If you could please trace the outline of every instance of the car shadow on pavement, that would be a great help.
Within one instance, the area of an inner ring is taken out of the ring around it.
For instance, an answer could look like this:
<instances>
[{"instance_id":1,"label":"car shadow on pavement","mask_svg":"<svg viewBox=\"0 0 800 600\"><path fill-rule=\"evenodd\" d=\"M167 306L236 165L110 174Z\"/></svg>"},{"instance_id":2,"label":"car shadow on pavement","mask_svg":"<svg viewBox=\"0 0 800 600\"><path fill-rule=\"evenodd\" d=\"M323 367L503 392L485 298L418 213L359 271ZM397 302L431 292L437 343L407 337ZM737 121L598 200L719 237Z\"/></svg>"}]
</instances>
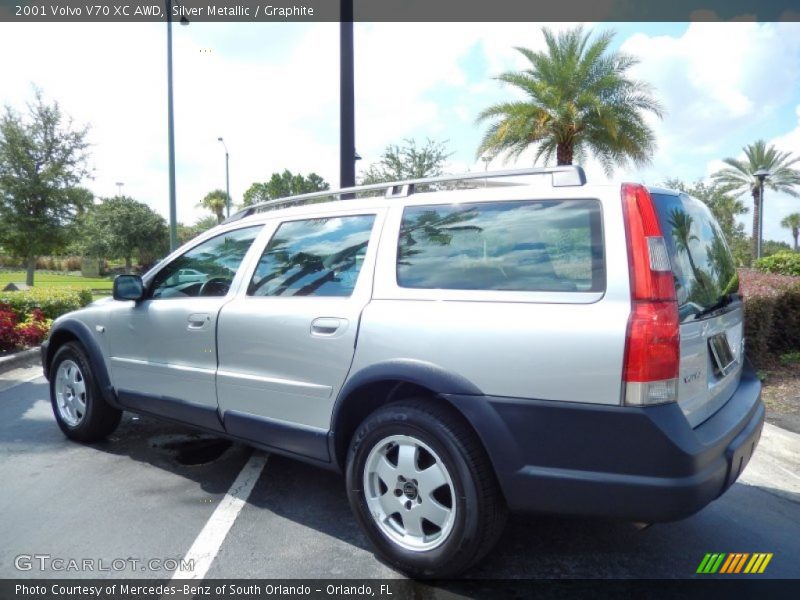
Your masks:
<instances>
[{"instance_id":1,"label":"car shadow on pavement","mask_svg":"<svg viewBox=\"0 0 800 600\"><path fill-rule=\"evenodd\" d=\"M221 495L225 493L250 454L250 449L240 444L234 444L200 432L190 427L125 413L117 430L106 440L89 444L82 444L67 439L56 423L48 397L47 385L39 382L26 382L3 392L2 417L0 424L0 446L7 452L36 452L49 453L84 448L118 456L125 456L135 461L149 464L195 482L209 495Z\"/></svg>"}]
</instances>

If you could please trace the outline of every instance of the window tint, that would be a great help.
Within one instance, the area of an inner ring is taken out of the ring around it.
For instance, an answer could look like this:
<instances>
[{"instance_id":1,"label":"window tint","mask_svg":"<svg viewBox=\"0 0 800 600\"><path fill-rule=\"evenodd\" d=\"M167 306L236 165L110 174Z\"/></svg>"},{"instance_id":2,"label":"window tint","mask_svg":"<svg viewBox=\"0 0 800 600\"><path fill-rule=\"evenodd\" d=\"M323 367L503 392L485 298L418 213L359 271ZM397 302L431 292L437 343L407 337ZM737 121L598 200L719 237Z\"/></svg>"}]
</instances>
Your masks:
<instances>
[{"instance_id":1,"label":"window tint","mask_svg":"<svg viewBox=\"0 0 800 600\"><path fill-rule=\"evenodd\" d=\"M680 316L683 321L694 319L696 314L715 304L724 296L738 291L738 276L734 260L720 228L707 206L685 194L678 196L655 193L653 197L659 221L666 240L675 281Z\"/></svg>"},{"instance_id":2,"label":"window tint","mask_svg":"<svg viewBox=\"0 0 800 600\"><path fill-rule=\"evenodd\" d=\"M169 298L193 296L225 296L245 255L262 227L262 225L227 232L214 237L196 246L169 264L156 275L150 287L152 298Z\"/></svg>"},{"instance_id":3,"label":"window tint","mask_svg":"<svg viewBox=\"0 0 800 600\"><path fill-rule=\"evenodd\" d=\"M366 253L375 215L315 219L282 223L265 250L261 258L248 290L250 296L351 296Z\"/></svg>"},{"instance_id":4,"label":"window tint","mask_svg":"<svg viewBox=\"0 0 800 600\"><path fill-rule=\"evenodd\" d=\"M398 247L397 281L401 287L476 290L550 291L603 291L605 284L600 205L596 200L570 200L566 201L525 201L410 207L404 211Z\"/></svg>"}]
</instances>

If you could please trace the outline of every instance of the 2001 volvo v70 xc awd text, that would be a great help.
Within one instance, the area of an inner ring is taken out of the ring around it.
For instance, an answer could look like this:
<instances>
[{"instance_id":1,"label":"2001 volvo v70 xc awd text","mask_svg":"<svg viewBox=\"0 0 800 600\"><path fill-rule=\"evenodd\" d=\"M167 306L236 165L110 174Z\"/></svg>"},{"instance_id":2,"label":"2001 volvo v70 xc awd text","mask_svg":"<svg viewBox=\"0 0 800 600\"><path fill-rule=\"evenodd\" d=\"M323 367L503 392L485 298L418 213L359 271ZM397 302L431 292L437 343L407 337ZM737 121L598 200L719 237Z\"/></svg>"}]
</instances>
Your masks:
<instances>
[{"instance_id":1,"label":"2001 volvo v70 xc awd text","mask_svg":"<svg viewBox=\"0 0 800 600\"><path fill-rule=\"evenodd\" d=\"M97 440L114 431L123 409L167 418L275 452L345 472L348 497L357 520L381 556L397 568L418 577L455 575L482 559L502 532L507 510L623 518L649 522L678 519L696 512L730 487L748 462L758 441L764 418L759 382L744 355L743 314L735 265L720 229L706 206L682 193L632 184L617 186L588 185L580 167L554 167L402 182L299 196L250 207L181 248L141 277L123 274L114 281L114 297L59 318L41 352L57 422L68 437L81 441Z\"/></svg>"}]
</instances>

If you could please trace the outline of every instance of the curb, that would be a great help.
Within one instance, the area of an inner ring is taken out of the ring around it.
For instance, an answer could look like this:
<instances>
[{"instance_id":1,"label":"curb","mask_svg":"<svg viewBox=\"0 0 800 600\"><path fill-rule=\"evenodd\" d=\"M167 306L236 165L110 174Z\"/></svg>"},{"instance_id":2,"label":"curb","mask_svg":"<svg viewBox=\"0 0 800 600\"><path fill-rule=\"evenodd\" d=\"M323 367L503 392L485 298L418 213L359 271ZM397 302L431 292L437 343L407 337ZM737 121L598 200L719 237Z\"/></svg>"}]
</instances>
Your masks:
<instances>
[{"instance_id":1,"label":"curb","mask_svg":"<svg viewBox=\"0 0 800 600\"><path fill-rule=\"evenodd\" d=\"M35 363L39 361L40 355L40 346L20 351L11 355L0 358L0 374L23 365L30 363Z\"/></svg>"}]
</instances>

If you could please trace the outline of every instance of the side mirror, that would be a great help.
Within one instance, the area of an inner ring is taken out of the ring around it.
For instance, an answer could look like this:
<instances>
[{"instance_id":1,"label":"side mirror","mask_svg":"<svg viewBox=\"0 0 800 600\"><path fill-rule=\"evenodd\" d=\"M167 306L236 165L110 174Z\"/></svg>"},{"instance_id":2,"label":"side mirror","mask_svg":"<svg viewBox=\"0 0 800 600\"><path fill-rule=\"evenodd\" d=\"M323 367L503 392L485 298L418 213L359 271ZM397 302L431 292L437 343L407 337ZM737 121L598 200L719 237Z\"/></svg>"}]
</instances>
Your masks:
<instances>
[{"instance_id":1,"label":"side mirror","mask_svg":"<svg viewBox=\"0 0 800 600\"><path fill-rule=\"evenodd\" d=\"M113 283L113 298L116 300L132 300L136 301L141 300L144 296L144 285L140 275L123 274L116 277Z\"/></svg>"}]
</instances>

